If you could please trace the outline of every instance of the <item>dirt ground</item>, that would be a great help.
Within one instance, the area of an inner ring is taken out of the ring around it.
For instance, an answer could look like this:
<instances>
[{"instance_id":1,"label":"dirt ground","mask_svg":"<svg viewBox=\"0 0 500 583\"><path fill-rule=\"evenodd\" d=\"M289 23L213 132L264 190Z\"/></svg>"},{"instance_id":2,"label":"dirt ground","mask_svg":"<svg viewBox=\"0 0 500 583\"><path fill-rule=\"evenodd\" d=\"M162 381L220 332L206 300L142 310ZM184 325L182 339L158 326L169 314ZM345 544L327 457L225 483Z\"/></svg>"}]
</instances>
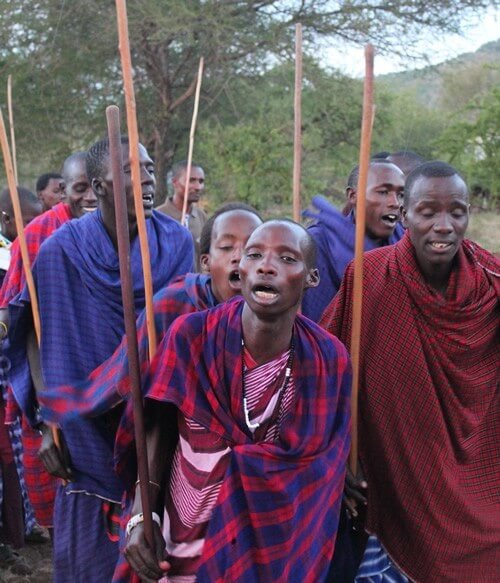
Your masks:
<instances>
[{"instance_id":1,"label":"dirt ground","mask_svg":"<svg viewBox=\"0 0 500 583\"><path fill-rule=\"evenodd\" d=\"M25 562L32 571L30 575L22 575L14 573L11 569L2 569L0 566L0 583L51 583L53 571L52 560L52 544L49 542L42 544L30 544L19 550L19 554L24 558Z\"/></svg>"}]
</instances>

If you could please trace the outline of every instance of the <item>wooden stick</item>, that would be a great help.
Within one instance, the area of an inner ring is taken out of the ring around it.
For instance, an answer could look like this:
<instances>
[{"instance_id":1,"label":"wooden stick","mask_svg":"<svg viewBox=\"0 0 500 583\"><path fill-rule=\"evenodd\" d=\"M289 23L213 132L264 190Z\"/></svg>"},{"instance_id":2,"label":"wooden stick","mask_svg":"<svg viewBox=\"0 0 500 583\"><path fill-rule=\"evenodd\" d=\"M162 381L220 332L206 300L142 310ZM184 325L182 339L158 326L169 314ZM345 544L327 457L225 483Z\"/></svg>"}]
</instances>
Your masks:
<instances>
[{"instance_id":1,"label":"wooden stick","mask_svg":"<svg viewBox=\"0 0 500 583\"><path fill-rule=\"evenodd\" d=\"M373 93L374 73L374 50L372 45L368 44L365 48L365 76L363 102L363 110L359 167L359 175L356 198L356 224L353 292L353 317L351 341L351 354L353 373L351 414L352 418L352 441L350 455L350 467L352 472L356 477L358 468L358 405L359 383L360 347L363 282L363 261L365 229L366 192L370 159L370 150L372 129L374 118Z\"/></svg>"},{"instance_id":2,"label":"wooden stick","mask_svg":"<svg viewBox=\"0 0 500 583\"><path fill-rule=\"evenodd\" d=\"M130 246L124 172L123 168L120 126L120 112L117 106L112 105L106 108L106 113L110 146L110 156L113 179L118 249L125 328L133 404L134 427L141 498L144 521L145 536L150 548L154 549L153 525L149 492L149 475L141 386L140 366L138 350L133 286L130 262Z\"/></svg>"},{"instance_id":3,"label":"wooden stick","mask_svg":"<svg viewBox=\"0 0 500 583\"><path fill-rule=\"evenodd\" d=\"M154 322L153 295L153 290L150 255L148 243L142 195L141 178L139 159L139 144L135 97L132 76L132 66L130 50L126 4L126 0L116 0L119 41L119 47L124 85L127 122L130 152L131 174L133 189L135 209L137 221L144 278L146 319L147 324L150 361L155 353L157 343L156 330Z\"/></svg>"},{"instance_id":4,"label":"wooden stick","mask_svg":"<svg viewBox=\"0 0 500 583\"><path fill-rule=\"evenodd\" d=\"M27 286L29 291L33 317L34 327L38 343L40 343L40 319L37 296L34 284L26 241L24 234L24 228L21 207L18 194L14 171L3 115L0 108L0 137L1 145L5 166L9 190L13 207L18 239Z\"/></svg>"},{"instance_id":5,"label":"wooden stick","mask_svg":"<svg viewBox=\"0 0 500 583\"><path fill-rule=\"evenodd\" d=\"M200 59L197 80L194 105L191 126L189 139L188 158L185 177L185 185L183 201L183 205L181 219L181 224L184 225L186 218L190 180L191 167L194 147L194 140L199 104L200 95L203 72L204 64L204 60L202 56Z\"/></svg>"},{"instance_id":6,"label":"wooden stick","mask_svg":"<svg viewBox=\"0 0 500 583\"><path fill-rule=\"evenodd\" d=\"M14 127L13 111L12 100L12 75L8 76L7 90L7 94L8 110L10 130L11 143L11 147L13 167L14 174L16 185L18 184L17 162L16 157L16 147Z\"/></svg>"},{"instance_id":7,"label":"wooden stick","mask_svg":"<svg viewBox=\"0 0 500 583\"><path fill-rule=\"evenodd\" d=\"M295 48L295 84L294 107L294 155L293 178L293 217L296 222L300 222L300 209L301 211L300 198L301 168L301 127L302 123L301 106L302 80L302 25L297 22L295 34L296 41Z\"/></svg>"}]
</instances>

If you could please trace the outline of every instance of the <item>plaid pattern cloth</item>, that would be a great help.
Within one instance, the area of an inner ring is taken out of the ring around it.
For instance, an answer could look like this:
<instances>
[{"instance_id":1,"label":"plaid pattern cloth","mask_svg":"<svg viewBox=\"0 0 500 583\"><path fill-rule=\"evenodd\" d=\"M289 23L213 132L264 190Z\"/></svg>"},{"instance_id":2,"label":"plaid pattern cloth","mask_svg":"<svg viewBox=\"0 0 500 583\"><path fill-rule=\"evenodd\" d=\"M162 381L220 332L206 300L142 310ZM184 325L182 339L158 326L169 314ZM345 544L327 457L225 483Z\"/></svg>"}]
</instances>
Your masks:
<instances>
[{"instance_id":1,"label":"plaid pattern cloth","mask_svg":"<svg viewBox=\"0 0 500 583\"><path fill-rule=\"evenodd\" d=\"M47 389L40 398L42 416L49 422L59 423L64 419L81 416L94 417L104 414L127 398L130 392L129 364L127 350L127 340L125 335L120 344L111 357L91 373L88 379L75 385ZM175 279L172 283L155 294L154 299L154 319L158 342L162 340L169 327L179 315L207 309L216 305L217 301L212 291L210 275L189 273ZM137 329L139 360L141 364L141 377L145 372L149 364L148 355L149 345L145 310L137 319ZM130 417L126 423L132 426L134 420Z\"/></svg>"},{"instance_id":2,"label":"plaid pattern cloth","mask_svg":"<svg viewBox=\"0 0 500 583\"><path fill-rule=\"evenodd\" d=\"M209 525L197 578L198 582L243 581L321 581L326 574L334 543L345 472L345 464L350 442L350 366L348 356L343 345L306 318L298 316L294 326L295 357L292 372L296 393L290 412L284 417L276 443L256 443L244 420L242 397L241 312L244 302L240 297L207 311L183 316L174 322L158 350L146 380L147 400L172 402L185 417L199 423L231 444L232 451L227 472ZM117 435L117 446L124 445L123 433Z\"/></svg>"},{"instance_id":3,"label":"plaid pattern cloth","mask_svg":"<svg viewBox=\"0 0 500 583\"><path fill-rule=\"evenodd\" d=\"M391 558L413 581L500 581L500 466L499 321L500 263L490 253L465 240L455 259L445 299L426 284L416 262L413 245L407 235L395 246L370 252L365 255L360 373L360 456L368 484L368 530L377 536ZM353 284L353 265L349 265L339 293L325 314L323 324L349 346L352 322Z\"/></svg>"},{"instance_id":4,"label":"plaid pattern cloth","mask_svg":"<svg viewBox=\"0 0 500 583\"><path fill-rule=\"evenodd\" d=\"M316 322L319 321L324 311L339 289L343 275L347 266L354 257L355 241L355 233L354 210L347 216L343 215L322 196L317 196L312 199L312 204L318 212L305 210L303 214L306 218L315 219L315 223L308 227L309 232L316 242L318 251L317 258L317 265L320 276L320 283L318 287L306 290L302 304L302 313ZM404 233L403 227L398 223L392 236L383 245L392 245L401 239ZM365 235L364 246L365 251L376 249L379 244Z\"/></svg>"},{"instance_id":5,"label":"plaid pattern cloth","mask_svg":"<svg viewBox=\"0 0 500 583\"><path fill-rule=\"evenodd\" d=\"M32 266L38 254L41 244L56 230L66 222L72 219L72 215L69 205L63 203L59 203L50 210L37 217L25 227L24 232L31 266ZM11 250L11 258L10 265L0 291L0 308L7 308L9 303L23 288L25 284L25 277L20 249L17 239L12 245Z\"/></svg>"}]
</instances>

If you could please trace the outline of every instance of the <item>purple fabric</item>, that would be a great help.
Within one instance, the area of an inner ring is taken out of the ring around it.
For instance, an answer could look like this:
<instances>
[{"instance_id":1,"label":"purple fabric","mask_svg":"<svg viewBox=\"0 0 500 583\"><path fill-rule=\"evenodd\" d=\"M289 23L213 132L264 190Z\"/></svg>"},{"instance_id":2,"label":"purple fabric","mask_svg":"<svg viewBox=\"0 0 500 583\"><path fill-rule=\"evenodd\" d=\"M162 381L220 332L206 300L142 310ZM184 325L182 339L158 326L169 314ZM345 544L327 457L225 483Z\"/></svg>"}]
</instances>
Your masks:
<instances>
[{"instance_id":1,"label":"purple fabric","mask_svg":"<svg viewBox=\"0 0 500 583\"><path fill-rule=\"evenodd\" d=\"M305 293L302 304L302 313L317 323L326 308L339 290L341 281L347 266L354 257L355 241L355 233L354 212L352 211L347 217L342 214L322 196L317 196L312 199L312 204L319 212L314 212L307 210L302 214L306 217L316 219L315 223L307 229L316 242L318 251L317 264L320 276L320 283L318 287L309 289ZM401 239L405 232L403 227L398 223L392 236L381 245L366 236L364 248L367 252L380 246L392 245Z\"/></svg>"},{"instance_id":2,"label":"purple fabric","mask_svg":"<svg viewBox=\"0 0 500 583\"><path fill-rule=\"evenodd\" d=\"M119 549L117 542L112 542L106 532L105 516L102 509L103 502L99 497L82 494L74 494L68 493L70 486L60 486L57 492L55 506L54 567L54 583L110 583L118 556Z\"/></svg>"},{"instance_id":3,"label":"purple fabric","mask_svg":"<svg viewBox=\"0 0 500 583\"><path fill-rule=\"evenodd\" d=\"M33 273L38 294L42 330L41 359L45 385L50 389L64 385L75 384L85 379L89 373L109 357L120 342L124 332L124 327L118 255L106 231L99 211L64 225L43 243L33 269ZM120 501L123 488L121 482L113 472L112 457L114 438L114 426L105 419L86 419L80 417L61 424L70 451L74 473L73 487L115 501ZM154 291L164 287L175 277L190 270L193 262L192 240L188 231L168 217L155 212L147 222L147 231L150 250ZM29 294L25 288L20 297L10 304L12 337L11 342L18 352L24 350L27 320L30 315ZM136 313L144 308L144 287L139 242L137 237L131 244L130 254Z\"/></svg>"}]
</instances>

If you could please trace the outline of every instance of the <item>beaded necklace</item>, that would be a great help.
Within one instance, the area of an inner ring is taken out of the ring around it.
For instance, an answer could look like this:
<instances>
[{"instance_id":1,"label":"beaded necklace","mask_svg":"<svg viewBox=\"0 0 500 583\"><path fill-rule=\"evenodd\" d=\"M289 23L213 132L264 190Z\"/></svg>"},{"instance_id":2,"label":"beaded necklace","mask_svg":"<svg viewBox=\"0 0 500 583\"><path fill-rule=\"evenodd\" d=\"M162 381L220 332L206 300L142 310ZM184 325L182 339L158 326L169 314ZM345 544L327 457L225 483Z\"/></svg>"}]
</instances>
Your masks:
<instances>
[{"instance_id":1,"label":"beaded necklace","mask_svg":"<svg viewBox=\"0 0 500 583\"><path fill-rule=\"evenodd\" d=\"M246 424L249 430L254 431L261 426L259 422L253 422L250 420L245 383L245 374L244 353L245 345L243 337L241 343L242 381L243 403L243 410ZM291 376L294 353L294 343L292 338L290 345L290 350L288 359L286 365L284 382L279 392L279 397L277 407L280 407L282 398L286 391Z\"/></svg>"}]
</instances>

